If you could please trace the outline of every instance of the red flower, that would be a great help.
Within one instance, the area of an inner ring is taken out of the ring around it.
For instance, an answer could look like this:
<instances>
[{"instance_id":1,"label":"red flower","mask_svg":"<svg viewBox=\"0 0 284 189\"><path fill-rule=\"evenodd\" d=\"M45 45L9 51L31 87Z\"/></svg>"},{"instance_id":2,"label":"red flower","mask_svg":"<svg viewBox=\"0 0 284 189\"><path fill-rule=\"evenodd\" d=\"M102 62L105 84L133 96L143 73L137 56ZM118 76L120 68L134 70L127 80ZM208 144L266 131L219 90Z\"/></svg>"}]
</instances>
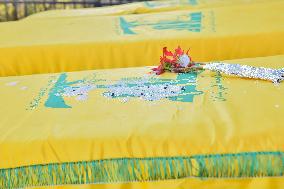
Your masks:
<instances>
[{"instance_id":1,"label":"red flower","mask_svg":"<svg viewBox=\"0 0 284 189\"><path fill-rule=\"evenodd\" d=\"M163 57L161 57L160 62L161 63L168 63L172 64L176 62L177 61L177 57L170 51L167 50L167 47L164 47L163 50Z\"/></svg>"},{"instance_id":2,"label":"red flower","mask_svg":"<svg viewBox=\"0 0 284 189\"><path fill-rule=\"evenodd\" d=\"M177 49L175 49L175 56L180 56L184 54L184 52L180 47L179 45Z\"/></svg>"},{"instance_id":3,"label":"red flower","mask_svg":"<svg viewBox=\"0 0 284 189\"><path fill-rule=\"evenodd\" d=\"M172 52L167 50L167 47L164 47L163 50L163 56L173 56Z\"/></svg>"},{"instance_id":4,"label":"red flower","mask_svg":"<svg viewBox=\"0 0 284 189\"><path fill-rule=\"evenodd\" d=\"M162 64L158 66L159 67L153 68L152 69L157 75L159 75L165 72L165 71Z\"/></svg>"}]
</instances>

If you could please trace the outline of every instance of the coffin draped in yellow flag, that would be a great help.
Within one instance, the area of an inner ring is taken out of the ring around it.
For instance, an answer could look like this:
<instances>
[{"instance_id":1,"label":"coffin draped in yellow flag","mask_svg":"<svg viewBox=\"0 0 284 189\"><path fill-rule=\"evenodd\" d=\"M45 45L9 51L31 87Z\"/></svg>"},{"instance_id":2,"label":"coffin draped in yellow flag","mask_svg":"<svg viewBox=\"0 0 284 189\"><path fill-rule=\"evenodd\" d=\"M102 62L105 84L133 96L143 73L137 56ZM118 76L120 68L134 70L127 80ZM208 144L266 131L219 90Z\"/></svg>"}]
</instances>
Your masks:
<instances>
[{"instance_id":1,"label":"coffin draped in yellow flag","mask_svg":"<svg viewBox=\"0 0 284 189\"><path fill-rule=\"evenodd\" d=\"M167 46L172 49L179 45L185 48L190 48L191 55L197 60L202 61L220 60L283 54L284 27L282 23L284 19L283 8L284 2L275 2L252 4L195 10L189 10L149 14L100 17L59 18L55 19L30 20L0 24L0 76L23 75L29 74L84 70L89 69L113 68L134 66L155 65L159 62L162 47Z\"/></svg>"},{"instance_id":2,"label":"coffin draped in yellow flag","mask_svg":"<svg viewBox=\"0 0 284 189\"><path fill-rule=\"evenodd\" d=\"M0 118L0 188L17 188L60 185L60 187L73 188L72 184L103 184L99 187L142 187L163 188L166 184L185 187L203 185L221 188L230 185L240 188L250 188L252 183L265 189L283 185L283 174L284 140L283 136L284 108L284 84L275 85L271 82L237 78L207 71L183 74L168 73L158 76L149 74L150 67L115 69L9 77L0 77ZM275 68L284 68L284 55L267 57L235 60L227 62ZM158 181L151 184L145 181Z\"/></svg>"},{"instance_id":3,"label":"coffin draped in yellow flag","mask_svg":"<svg viewBox=\"0 0 284 189\"><path fill-rule=\"evenodd\" d=\"M262 3L267 3L267 0L249 0L251 1L243 0L232 0L228 1L220 0L162 0L158 1L148 1L131 3L120 5L115 5L106 7L86 8L82 9L64 10L52 10L39 13L31 15L26 19L39 19L58 18L71 17L92 16L115 15L135 14L151 13L167 11L182 10L190 10L206 8L219 7L240 5L244 5ZM277 2L282 0L270 0L270 2Z\"/></svg>"}]
</instances>

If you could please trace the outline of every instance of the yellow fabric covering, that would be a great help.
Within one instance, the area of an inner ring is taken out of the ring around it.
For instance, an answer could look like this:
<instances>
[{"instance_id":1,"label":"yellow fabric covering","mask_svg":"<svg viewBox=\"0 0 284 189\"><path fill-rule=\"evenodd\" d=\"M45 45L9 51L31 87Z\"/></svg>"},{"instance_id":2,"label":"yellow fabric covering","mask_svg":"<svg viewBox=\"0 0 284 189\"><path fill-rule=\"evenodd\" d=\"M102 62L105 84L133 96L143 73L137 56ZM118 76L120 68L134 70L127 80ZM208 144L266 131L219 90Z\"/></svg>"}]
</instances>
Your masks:
<instances>
[{"instance_id":1,"label":"yellow fabric covering","mask_svg":"<svg viewBox=\"0 0 284 189\"><path fill-rule=\"evenodd\" d=\"M1 117L0 122L0 169L37 165L43 165L51 163L77 162L118 158L170 157L215 154L230 154L250 152L284 152L284 140L283 136L284 128L284 103L283 99L284 91L284 84L275 85L270 82L236 78L206 71L196 74L192 73L178 75L170 73L159 76L152 76L148 74L150 68L137 68L115 69L107 70L25 76L7 77L0 78L0 100L1 106L0 113ZM192 179L147 183L97 185L102 188L155 188L186 187L191 186L217 188L231 186L235 188L250 188L259 186L260 188L279 187L283 184L283 178L246 179L240 178L230 180ZM163 98L159 100L149 101L143 97L137 98L129 96L113 97L110 93L112 87L141 85L145 82L153 86L165 81L170 85L185 86L185 94L176 98ZM275 68L284 68L284 54L279 56L234 60L228 62ZM281 166L272 168L277 168L281 170Z\"/></svg>"},{"instance_id":2,"label":"yellow fabric covering","mask_svg":"<svg viewBox=\"0 0 284 189\"><path fill-rule=\"evenodd\" d=\"M34 14L25 19L39 19L52 18L73 17L86 16L109 15L137 14L158 12L176 10L192 10L196 9L217 7L228 6L232 6L244 4L245 5L255 3L267 3L267 0L230 0L228 1L220 0L166 0L159 1L153 1L130 3L121 5L117 5L105 7L87 8L82 9L60 10L52 10ZM271 1L277 2L282 0L268 0Z\"/></svg>"},{"instance_id":3,"label":"yellow fabric covering","mask_svg":"<svg viewBox=\"0 0 284 189\"><path fill-rule=\"evenodd\" d=\"M232 59L283 54L284 32L284 16L283 11L284 1L267 3L251 4L244 6L237 6L214 8L190 11L180 11L151 14L99 17L61 18L56 19L30 20L0 24L0 76L22 75L38 73L44 73L93 69L157 65L162 47L174 48L180 45L185 48L191 48L191 54L196 60L203 61Z\"/></svg>"}]
</instances>

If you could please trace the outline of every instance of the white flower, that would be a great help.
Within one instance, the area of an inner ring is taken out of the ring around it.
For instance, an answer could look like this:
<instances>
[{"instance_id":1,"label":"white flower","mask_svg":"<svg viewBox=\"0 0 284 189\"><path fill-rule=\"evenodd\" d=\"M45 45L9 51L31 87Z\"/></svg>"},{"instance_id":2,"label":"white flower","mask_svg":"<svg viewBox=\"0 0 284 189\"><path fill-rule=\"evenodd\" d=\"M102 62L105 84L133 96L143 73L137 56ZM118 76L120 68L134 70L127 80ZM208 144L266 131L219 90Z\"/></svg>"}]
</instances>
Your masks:
<instances>
[{"instance_id":1,"label":"white flower","mask_svg":"<svg viewBox=\"0 0 284 189\"><path fill-rule=\"evenodd\" d=\"M181 66L183 67L187 67L189 65L190 61L190 59L188 55L184 54L183 55L179 57L179 61L178 61Z\"/></svg>"}]
</instances>

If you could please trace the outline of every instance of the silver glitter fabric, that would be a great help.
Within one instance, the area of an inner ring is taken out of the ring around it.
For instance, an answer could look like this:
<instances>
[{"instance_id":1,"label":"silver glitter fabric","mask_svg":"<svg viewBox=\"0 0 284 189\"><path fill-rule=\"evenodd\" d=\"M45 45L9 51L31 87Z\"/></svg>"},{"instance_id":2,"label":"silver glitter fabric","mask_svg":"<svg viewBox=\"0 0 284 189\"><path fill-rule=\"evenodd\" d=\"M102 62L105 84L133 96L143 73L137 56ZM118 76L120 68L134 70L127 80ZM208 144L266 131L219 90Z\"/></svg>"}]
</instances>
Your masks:
<instances>
[{"instance_id":1,"label":"silver glitter fabric","mask_svg":"<svg viewBox=\"0 0 284 189\"><path fill-rule=\"evenodd\" d=\"M147 101L155 101L163 99L168 99L172 101L192 102L194 96L202 93L201 91L197 91L195 87L196 87L196 79L197 73L189 73L187 74L178 74L176 79L163 79L159 78L155 75L139 78L126 79L126 80L123 79L113 85L109 85L106 87L108 91L103 93L103 96L110 98L114 98L123 99L124 102L128 101L131 98L140 98Z\"/></svg>"},{"instance_id":2,"label":"silver glitter fabric","mask_svg":"<svg viewBox=\"0 0 284 189\"><path fill-rule=\"evenodd\" d=\"M235 75L239 77L248 78L258 79L271 81L274 83L279 83L284 80L284 68L280 69L275 69L260 67L254 67L245 65L233 64L223 63L217 62L213 62L207 64L202 67L206 70L208 70L215 71L230 75Z\"/></svg>"},{"instance_id":3,"label":"silver glitter fabric","mask_svg":"<svg viewBox=\"0 0 284 189\"><path fill-rule=\"evenodd\" d=\"M144 84L129 87L128 85L120 85L109 87L109 91L104 94L104 96L109 97L115 97L139 97L145 100L150 101L159 100L163 98L174 97L172 96L177 96L182 93L183 86L177 86L170 83L163 83L165 84L153 85L142 85Z\"/></svg>"},{"instance_id":4,"label":"silver glitter fabric","mask_svg":"<svg viewBox=\"0 0 284 189\"><path fill-rule=\"evenodd\" d=\"M73 97L75 96L77 101L86 100L88 97L89 90L90 91L96 88L96 86L88 84L84 84L81 86L75 86L67 87L63 89L62 93L58 93L54 95L58 96Z\"/></svg>"}]
</instances>

